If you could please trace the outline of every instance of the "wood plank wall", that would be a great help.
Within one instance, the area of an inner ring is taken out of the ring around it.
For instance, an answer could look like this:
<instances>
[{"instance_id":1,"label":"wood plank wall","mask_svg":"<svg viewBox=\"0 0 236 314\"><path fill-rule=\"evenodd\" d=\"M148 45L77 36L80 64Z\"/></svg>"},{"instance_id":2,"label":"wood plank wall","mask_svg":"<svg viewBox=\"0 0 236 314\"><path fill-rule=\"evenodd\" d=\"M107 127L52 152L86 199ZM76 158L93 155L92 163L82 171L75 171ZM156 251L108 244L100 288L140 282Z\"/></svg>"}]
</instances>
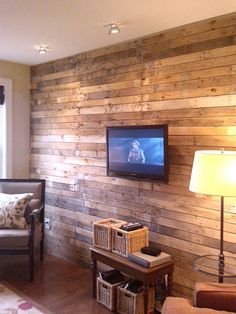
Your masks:
<instances>
[{"instance_id":1,"label":"wood plank wall","mask_svg":"<svg viewBox=\"0 0 236 314\"><path fill-rule=\"evenodd\" d=\"M52 229L47 232L47 248L49 252L74 262L89 262L89 247L92 242L92 223L102 218L114 217L131 221L141 221L150 228L150 238L156 245L172 255L175 261L174 284L174 294L190 296L195 280L213 280L192 270L192 262L195 256L218 253L219 239L219 199L215 197L196 195L188 190L194 151L201 149L236 149L236 13L231 14L158 33L151 36L93 51L80 54L60 60L32 67L31 94L31 177L47 179L47 216L52 218ZM109 126L126 125L149 125L169 123L170 180L168 184L137 181L106 177L105 128ZM228 254L232 255L236 254L236 199L226 199L225 226L225 247Z\"/></svg>"}]
</instances>

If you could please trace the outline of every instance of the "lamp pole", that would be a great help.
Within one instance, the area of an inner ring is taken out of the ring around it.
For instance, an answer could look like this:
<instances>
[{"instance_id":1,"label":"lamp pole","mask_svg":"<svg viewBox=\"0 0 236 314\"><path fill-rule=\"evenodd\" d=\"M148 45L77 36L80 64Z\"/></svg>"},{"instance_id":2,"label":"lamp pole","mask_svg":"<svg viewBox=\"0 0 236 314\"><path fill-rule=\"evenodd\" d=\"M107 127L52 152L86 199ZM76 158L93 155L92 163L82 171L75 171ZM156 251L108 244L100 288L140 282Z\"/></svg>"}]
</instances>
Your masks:
<instances>
[{"instance_id":1,"label":"lamp pole","mask_svg":"<svg viewBox=\"0 0 236 314\"><path fill-rule=\"evenodd\" d=\"M224 252L223 254L224 248L224 241L223 237L224 227L224 198L225 197L221 196L221 205L220 222L220 251L218 263L218 270L219 276L218 281L219 283L223 283L224 267L225 266L224 261Z\"/></svg>"}]
</instances>

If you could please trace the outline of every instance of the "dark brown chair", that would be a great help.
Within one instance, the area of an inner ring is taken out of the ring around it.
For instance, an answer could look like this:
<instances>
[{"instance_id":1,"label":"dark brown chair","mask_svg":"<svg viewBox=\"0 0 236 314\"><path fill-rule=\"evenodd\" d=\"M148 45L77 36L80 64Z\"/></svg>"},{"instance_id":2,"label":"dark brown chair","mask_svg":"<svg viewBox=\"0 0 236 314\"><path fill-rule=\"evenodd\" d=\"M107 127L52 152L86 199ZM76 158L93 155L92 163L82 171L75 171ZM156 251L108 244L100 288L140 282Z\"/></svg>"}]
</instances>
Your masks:
<instances>
[{"instance_id":1,"label":"dark brown chair","mask_svg":"<svg viewBox=\"0 0 236 314\"><path fill-rule=\"evenodd\" d=\"M40 244L40 259L43 260L44 244L44 218L45 196L45 180L35 179L0 179L0 193L13 194L30 193L34 194L28 205L25 212L25 217L27 225L27 229L0 229L0 255L29 255L29 273L30 281L33 281L34 277L34 252L36 247Z\"/></svg>"}]
</instances>

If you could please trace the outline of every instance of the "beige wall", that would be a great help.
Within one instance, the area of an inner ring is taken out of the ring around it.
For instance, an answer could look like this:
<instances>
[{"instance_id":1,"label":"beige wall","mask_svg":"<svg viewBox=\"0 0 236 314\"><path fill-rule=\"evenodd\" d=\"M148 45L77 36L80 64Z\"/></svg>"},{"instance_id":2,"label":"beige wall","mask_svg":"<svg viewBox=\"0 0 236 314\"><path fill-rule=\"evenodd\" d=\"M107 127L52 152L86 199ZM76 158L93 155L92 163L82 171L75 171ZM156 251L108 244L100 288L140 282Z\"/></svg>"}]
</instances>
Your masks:
<instances>
[{"instance_id":1,"label":"beige wall","mask_svg":"<svg viewBox=\"0 0 236 314\"><path fill-rule=\"evenodd\" d=\"M29 177L29 146L30 124L29 96L29 90L30 70L29 66L4 61L0 61L0 77L12 80L12 109L13 113L12 122L13 128L12 132L13 136L13 178L25 178Z\"/></svg>"}]
</instances>

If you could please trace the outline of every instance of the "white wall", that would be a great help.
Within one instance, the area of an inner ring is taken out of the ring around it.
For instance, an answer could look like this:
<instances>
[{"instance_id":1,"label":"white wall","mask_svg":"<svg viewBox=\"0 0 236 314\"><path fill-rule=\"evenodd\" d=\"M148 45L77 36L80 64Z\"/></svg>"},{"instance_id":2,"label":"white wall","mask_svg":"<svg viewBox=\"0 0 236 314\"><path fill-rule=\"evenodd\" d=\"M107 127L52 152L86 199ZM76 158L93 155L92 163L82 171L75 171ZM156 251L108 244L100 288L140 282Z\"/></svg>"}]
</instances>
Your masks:
<instances>
[{"instance_id":1,"label":"white wall","mask_svg":"<svg viewBox=\"0 0 236 314\"><path fill-rule=\"evenodd\" d=\"M3 176L3 152L2 150L4 141L3 140L3 133L2 131L3 121L4 123L3 118L3 107L4 106L0 105L0 178L4 177Z\"/></svg>"},{"instance_id":2,"label":"white wall","mask_svg":"<svg viewBox=\"0 0 236 314\"><path fill-rule=\"evenodd\" d=\"M12 81L12 146L13 154L12 158L13 170L13 178L25 178L29 177L29 157L30 149L29 151L30 135L30 66L20 64L3 61L0 60L0 77L13 80Z\"/></svg>"}]
</instances>

